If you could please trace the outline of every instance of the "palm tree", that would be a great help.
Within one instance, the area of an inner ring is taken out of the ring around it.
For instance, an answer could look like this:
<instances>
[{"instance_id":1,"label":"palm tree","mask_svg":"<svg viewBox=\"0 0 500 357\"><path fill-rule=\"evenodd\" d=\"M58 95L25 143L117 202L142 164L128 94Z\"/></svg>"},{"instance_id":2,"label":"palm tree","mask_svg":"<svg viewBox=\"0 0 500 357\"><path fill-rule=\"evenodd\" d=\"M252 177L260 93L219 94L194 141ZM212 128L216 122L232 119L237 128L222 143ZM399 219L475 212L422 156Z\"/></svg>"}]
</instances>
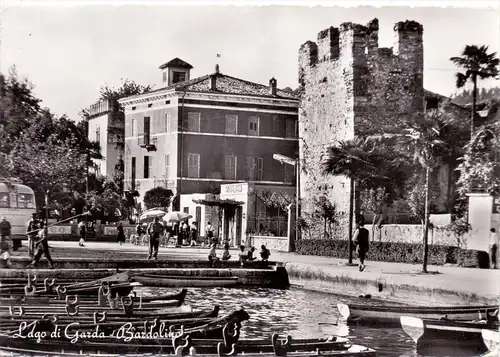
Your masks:
<instances>
[{"instance_id":1,"label":"palm tree","mask_svg":"<svg viewBox=\"0 0 500 357\"><path fill-rule=\"evenodd\" d=\"M386 192L390 193L386 198L393 199L397 190L401 188L404 181L404 171L402 168L404 164L404 160L400 160L396 157L381 144L373 145L373 143L365 139L359 138L355 138L347 141L339 141L336 145L329 148L327 152L326 158L323 163L323 173L335 176L344 176L349 178L351 182L350 195L349 232L349 264L352 264L352 246L353 224L353 216L358 218L359 212L357 212L359 205L355 203L359 200L359 195L354 193L366 189L370 189L385 188Z\"/></svg>"},{"instance_id":2,"label":"palm tree","mask_svg":"<svg viewBox=\"0 0 500 357\"><path fill-rule=\"evenodd\" d=\"M472 95L473 99L471 118L471 140L474 132L474 118L476 114L477 90L477 79L483 79L494 78L498 76L499 72L498 70L499 60L496 56L495 52L488 54L488 46L466 45L460 57L451 57L450 59L456 66L465 70L465 73L459 72L455 74L456 80L456 88L463 88L467 82L471 81L473 85L473 91Z\"/></svg>"}]
</instances>

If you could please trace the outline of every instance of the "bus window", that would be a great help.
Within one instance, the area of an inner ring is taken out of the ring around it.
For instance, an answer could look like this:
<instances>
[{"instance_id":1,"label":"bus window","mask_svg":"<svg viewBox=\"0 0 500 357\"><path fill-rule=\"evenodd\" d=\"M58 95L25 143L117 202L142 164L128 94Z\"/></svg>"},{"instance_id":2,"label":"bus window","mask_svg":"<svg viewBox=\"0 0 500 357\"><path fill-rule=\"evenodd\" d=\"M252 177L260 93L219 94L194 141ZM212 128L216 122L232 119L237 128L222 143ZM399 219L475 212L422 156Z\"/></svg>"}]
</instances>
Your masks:
<instances>
[{"instance_id":1,"label":"bus window","mask_svg":"<svg viewBox=\"0 0 500 357\"><path fill-rule=\"evenodd\" d=\"M0 208L8 208L10 207L9 200L9 193L0 192Z\"/></svg>"},{"instance_id":2,"label":"bus window","mask_svg":"<svg viewBox=\"0 0 500 357\"><path fill-rule=\"evenodd\" d=\"M18 194L18 208L34 208L33 199L33 195L31 194Z\"/></svg>"}]
</instances>

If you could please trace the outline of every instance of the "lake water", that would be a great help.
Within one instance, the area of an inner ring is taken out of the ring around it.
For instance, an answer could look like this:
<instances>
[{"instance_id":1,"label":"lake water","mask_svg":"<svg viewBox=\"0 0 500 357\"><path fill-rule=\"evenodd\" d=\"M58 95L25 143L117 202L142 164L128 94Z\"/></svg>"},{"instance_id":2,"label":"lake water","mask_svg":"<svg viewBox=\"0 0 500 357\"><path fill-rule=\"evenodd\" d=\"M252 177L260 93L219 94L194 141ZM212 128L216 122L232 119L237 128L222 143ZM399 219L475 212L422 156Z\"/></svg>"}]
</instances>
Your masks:
<instances>
[{"instance_id":1,"label":"lake water","mask_svg":"<svg viewBox=\"0 0 500 357\"><path fill-rule=\"evenodd\" d=\"M243 308L249 313L251 319L242 323L241 337L256 338L271 338L272 333L288 334L296 338L306 338L323 337L331 335L338 335L349 338L352 342L376 349L378 356L399 357L423 357L416 352L415 343L401 328L373 328L362 326L354 326L350 327L338 319L338 314L336 306L337 302L351 302L358 299L324 293L314 292L293 288L289 290L257 289L190 288L185 303L197 308L210 308L217 304L221 307L219 317L236 309ZM156 292L167 293L167 289L157 289L145 288L144 295ZM451 351L447 357L454 357L458 354Z\"/></svg>"}]
</instances>

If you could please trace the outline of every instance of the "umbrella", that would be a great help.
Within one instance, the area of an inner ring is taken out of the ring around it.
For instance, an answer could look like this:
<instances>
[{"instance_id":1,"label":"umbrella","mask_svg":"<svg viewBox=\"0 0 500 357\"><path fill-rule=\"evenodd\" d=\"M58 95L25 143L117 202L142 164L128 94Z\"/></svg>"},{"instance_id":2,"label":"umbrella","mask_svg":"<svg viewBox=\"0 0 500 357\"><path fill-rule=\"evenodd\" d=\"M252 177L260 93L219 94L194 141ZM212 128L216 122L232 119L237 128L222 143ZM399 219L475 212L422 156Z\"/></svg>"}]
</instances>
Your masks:
<instances>
[{"instance_id":1,"label":"umbrella","mask_svg":"<svg viewBox=\"0 0 500 357\"><path fill-rule=\"evenodd\" d=\"M163 216L163 220L169 222L173 222L186 220L193 217L193 216L183 212L177 211L172 211L167 213Z\"/></svg>"},{"instance_id":2,"label":"umbrella","mask_svg":"<svg viewBox=\"0 0 500 357\"><path fill-rule=\"evenodd\" d=\"M155 209L144 212L139 218L141 220L147 219L149 218L160 217L165 216L166 212L162 210L158 209Z\"/></svg>"}]
</instances>

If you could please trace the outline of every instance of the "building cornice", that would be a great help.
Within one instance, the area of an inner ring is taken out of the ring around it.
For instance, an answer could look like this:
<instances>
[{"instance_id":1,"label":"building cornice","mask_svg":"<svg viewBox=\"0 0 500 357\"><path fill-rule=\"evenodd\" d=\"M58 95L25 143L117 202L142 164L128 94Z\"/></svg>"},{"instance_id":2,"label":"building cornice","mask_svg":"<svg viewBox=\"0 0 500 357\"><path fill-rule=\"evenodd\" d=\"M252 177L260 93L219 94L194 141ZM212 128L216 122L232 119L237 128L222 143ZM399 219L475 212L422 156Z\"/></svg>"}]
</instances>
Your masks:
<instances>
[{"instance_id":1,"label":"building cornice","mask_svg":"<svg viewBox=\"0 0 500 357\"><path fill-rule=\"evenodd\" d=\"M125 107L149 103L175 97L179 98L205 100L214 101L243 103L254 104L260 104L290 107L299 107L299 99L293 99L245 95L211 92L193 92L187 91L185 92L173 89L165 89L165 91L161 91L148 94L148 92L140 96L131 98L130 99L124 98L119 101L120 104Z\"/></svg>"}]
</instances>

